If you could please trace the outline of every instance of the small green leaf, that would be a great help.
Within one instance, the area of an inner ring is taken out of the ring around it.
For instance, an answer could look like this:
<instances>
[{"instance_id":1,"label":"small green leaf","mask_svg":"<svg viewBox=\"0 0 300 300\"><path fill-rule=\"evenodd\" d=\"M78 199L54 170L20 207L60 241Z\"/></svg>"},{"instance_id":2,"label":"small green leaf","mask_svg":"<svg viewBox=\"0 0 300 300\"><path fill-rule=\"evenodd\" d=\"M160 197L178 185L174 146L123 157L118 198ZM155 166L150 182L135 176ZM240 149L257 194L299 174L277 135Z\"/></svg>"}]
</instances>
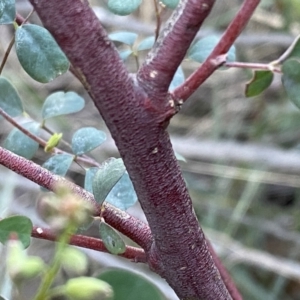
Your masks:
<instances>
[{"instance_id":1,"label":"small green leaf","mask_svg":"<svg viewBox=\"0 0 300 300\"><path fill-rule=\"evenodd\" d=\"M111 190L120 179L126 170L122 159L116 159L112 158L103 163L103 164L98 170L93 180L92 186L95 199L98 203L98 204L102 204Z\"/></svg>"},{"instance_id":2,"label":"small green leaf","mask_svg":"<svg viewBox=\"0 0 300 300\"><path fill-rule=\"evenodd\" d=\"M273 72L269 71L263 71L259 70L254 72L253 78L246 84L246 88L245 93L246 97L253 97L258 95L261 93L270 86L273 80Z\"/></svg>"},{"instance_id":3,"label":"small green leaf","mask_svg":"<svg viewBox=\"0 0 300 300\"><path fill-rule=\"evenodd\" d=\"M179 0L161 0L161 1L165 6L169 8L174 9L176 8L179 2Z\"/></svg>"},{"instance_id":4,"label":"small green leaf","mask_svg":"<svg viewBox=\"0 0 300 300\"><path fill-rule=\"evenodd\" d=\"M156 286L142 275L129 271L122 269L111 268L102 272L101 274L97 276L100 279L105 281L113 287L115 299L120 300L127 300L129 299L128 295L130 295L130 300L167 300L164 296Z\"/></svg>"},{"instance_id":5,"label":"small green leaf","mask_svg":"<svg viewBox=\"0 0 300 300\"><path fill-rule=\"evenodd\" d=\"M16 90L9 80L3 77L0 77L0 92L1 90L0 97L0 107L8 114L12 117L15 117L23 113L23 108L21 100Z\"/></svg>"},{"instance_id":6,"label":"small green leaf","mask_svg":"<svg viewBox=\"0 0 300 300\"><path fill-rule=\"evenodd\" d=\"M120 42L124 44L132 46L136 40L138 35L135 33L131 32L127 32L121 31L123 32L114 32L110 34L109 35L108 37L113 41Z\"/></svg>"},{"instance_id":7,"label":"small green leaf","mask_svg":"<svg viewBox=\"0 0 300 300\"><path fill-rule=\"evenodd\" d=\"M112 189L108 195L106 199L106 201L118 208L122 210L126 210L130 207L131 207L135 204L137 200L137 196L136 194L132 183L127 172L125 172L121 178Z\"/></svg>"},{"instance_id":8,"label":"small green leaf","mask_svg":"<svg viewBox=\"0 0 300 300\"><path fill-rule=\"evenodd\" d=\"M4 143L4 147L9 150L16 154L24 157L28 159L31 159L34 155L38 149L39 145L36 141L33 140L18 129L14 128L9 134L5 140ZM40 128L39 124L35 122L29 122L21 125L31 133L37 136L40 129Z\"/></svg>"},{"instance_id":9,"label":"small green leaf","mask_svg":"<svg viewBox=\"0 0 300 300\"><path fill-rule=\"evenodd\" d=\"M43 165L44 169L45 168L56 175L65 176L74 159L74 156L67 154L58 154L49 158Z\"/></svg>"},{"instance_id":10,"label":"small green leaf","mask_svg":"<svg viewBox=\"0 0 300 300\"><path fill-rule=\"evenodd\" d=\"M119 52L118 50L120 58L124 61L126 61L126 59L134 52L131 50L120 50Z\"/></svg>"},{"instance_id":11,"label":"small green leaf","mask_svg":"<svg viewBox=\"0 0 300 300\"><path fill-rule=\"evenodd\" d=\"M282 68L283 75L282 76L282 82L285 89L290 100L299 108L300 108L300 61L295 59L288 59L283 63Z\"/></svg>"},{"instance_id":12,"label":"small green leaf","mask_svg":"<svg viewBox=\"0 0 300 300\"><path fill-rule=\"evenodd\" d=\"M185 80L185 76L183 70L181 66L180 65L175 73L169 88L170 91L174 90L176 88L182 84Z\"/></svg>"},{"instance_id":13,"label":"small green leaf","mask_svg":"<svg viewBox=\"0 0 300 300\"><path fill-rule=\"evenodd\" d=\"M111 253L116 255L124 253L126 249L125 243L124 242L120 235L109 225L103 222L101 222L99 228L99 230L100 236L107 250Z\"/></svg>"},{"instance_id":14,"label":"small green leaf","mask_svg":"<svg viewBox=\"0 0 300 300\"><path fill-rule=\"evenodd\" d=\"M155 42L155 37L153 36L149 36L151 37L148 37L141 41L137 48L137 51L141 51L148 50L152 48Z\"/></svg>"},{"instance_id":15,"label":"small green leaf","mask_svg":"<svg viewBox=\"0 0 300 300\"><path fill-rule=\"evenodd\" d=\"M11 216L0 221L0 242L4 244L9 238L11 233L15 233L25 248L27 248L28 247L30 243L31 233L33 227L32 223L30 219L24 216Z\"/></svg>"},{"instance_id":16,"label":"small green leaf","mask_svg":"<svg viewBox=\"0 0 300 300\"><path fill-rule=\"evenodd\" d=\"M220 40L218 37L214 36L210 36L199 40L191 46L191 47L188 52L188 57L193 60L201 63L205 61L206 59L211 53ZM232 46L227 54L227 62L231 62L235 61L235 46Z\"/></svg>"},{"instance_id":17,"label":"small green leaf","mask_svg":"<svg viewBox=\"0 0 300 300\"><path fill-rule=\"evenodd\" d=\"M19 60L25 71L34 79L39 82L46 83L51 81L68 70L69 66L69 62L65 55L51 35L48 30L40 26L31 24L26 24L21 26L16 30L15 39L16 52Z\"/></svg>"},{"instance_id":18,"label":"small green leaf","mask_svg":"<svg viewBox=\"0 0 300 300\"><path fill-rule=\"evenodd\" d=\"M53 149L54 148L58 145L63 135L62 133L54 133L49 139L47 142L47 143L44 149L45 152L51 152Z\"/></svg>"},{"instance_id":19,"label":"small green leaf","mask_svg":"<svg viewBox=\"0 0 300 300\"><path fill-rule=\"evenodd\" d=\"M15 0L1 0L0 3L0 25L5 24L11 24L14 22L16 13L15 4Z\"/></svg>"},{"instance_id":20,"label":"small green leaf","mask_svg":"<svg viewBox=\"0 0 300 300\"><path fill-rule=\"evenodd\" d=\"M44 120L53 117L74 113L79 111L84 108L85 103L83 98L81 97L76 93L71 91L66 93L59 91L61 92L56 92L48 96L45 101L42 108L42 116Z\"/></svg>"},{"instance_id":21,"label":"small green leaf","mask_svg":"<svg viewBox=\"0 0 300 300\"><path fill-rule=\"evenodd\" d=\"M95 175L99 169L98 167L92 167L86 170L86 172L84 185L84 189L91 193L93 193L93 186L92 188L93 180Z\"/></svg>"},{"instance_id":22,"label":"small green leaf","mask_svg":"<svg viewBox=\"0 0 300 300\"><path fill-rule=\"evenodd\" d=\"M90 151L94 149L103 143L106 139L106 135L104 132L92 127L85 127L76 131L72 138L72 150L75 155L81 155Z\"/></svg>"},{"instance_id":23,"label":"small green leaf","mask_svg":"<svg viewBox=\"0 0 300 300\"><path fill-rule=\"evenodd\" d=\"M107 7L108 5L108 8L112 13L123 16L128 15L135 11L140 5L142 1L143 0L108 0Z\"/></svg>"}]
</instances>

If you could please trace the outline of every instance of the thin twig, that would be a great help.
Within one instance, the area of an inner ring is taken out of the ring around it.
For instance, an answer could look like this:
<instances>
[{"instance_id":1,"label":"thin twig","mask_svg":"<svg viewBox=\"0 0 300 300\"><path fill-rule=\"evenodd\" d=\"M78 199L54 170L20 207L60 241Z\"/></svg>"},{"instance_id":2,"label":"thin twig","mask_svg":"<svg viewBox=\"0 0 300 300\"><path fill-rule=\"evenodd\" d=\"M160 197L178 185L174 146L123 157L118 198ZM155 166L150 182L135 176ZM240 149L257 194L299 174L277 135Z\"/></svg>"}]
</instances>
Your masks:
<instances>
[{"instance_id":1,"label":"thin twig","mask_svg":"<svg viewBox=\"0 0 300 300\"><path fill-rule=\"evenodd\" d=\"M98 251L103 252L109 253L104 244L102 240L92 237L81 235L73 235L70 240L70 245L81 247ZM130 246L126 246L126 249L124 253L117 256L129 259L135 262L144 263L147 261L145 253L143 249L138 248ZM32 237L46 240L51 241L57 241L57 236L49 229L38 227L34 227L31 235Z\"/></svg>"},{"instance_id":2,"label":"thin twig","mask_svg":"<svg viewBox=\"0 0 300 300\"><path fill-rule=\"evenodd\" d=\"M187 100L206 79L217 69L222 65L222 61L217 61L219 56L225 55L227 53L250 19L256 8L260 2L260 0L246 0L237 14L224 33L219 42L207 59L204 62L186 81L172 92L172 97L175 102L181 103Z\"/></svg>"},{"instance_id":3,"label":"thin twig","mask_svg":"<svg viewBox=\"0 0 300 300\"><path fill-rule=\"evenodd\" d=\"M282 73L280 68L274 66L269 64L255 63L234 62L233 62L228 62L224 63L224 66L232 68L237 68L262 70L270 71L278 73Z\"/></svg>"}]
</instances>

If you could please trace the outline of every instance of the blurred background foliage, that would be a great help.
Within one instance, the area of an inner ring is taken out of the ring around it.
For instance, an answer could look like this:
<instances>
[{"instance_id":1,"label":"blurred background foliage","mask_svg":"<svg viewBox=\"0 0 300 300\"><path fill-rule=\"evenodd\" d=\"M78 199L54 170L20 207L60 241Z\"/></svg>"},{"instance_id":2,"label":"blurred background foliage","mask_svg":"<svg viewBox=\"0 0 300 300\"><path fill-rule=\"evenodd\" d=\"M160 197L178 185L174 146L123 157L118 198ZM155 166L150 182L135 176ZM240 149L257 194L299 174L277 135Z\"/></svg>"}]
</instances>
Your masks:
<instances>
[{"instance_id":1,"label":"blurred background foliage","mask_svg":"<svg viewBox=\"0 0 300 300\"><path fill-rule=\"evenodd\" d=\"M300 299L300 192L300 111L287 98L281 84L280 76L275 76L273 83L263 94L254 98L244 97L245 83L250 80L252 72L248 69L229 69L224 71L218 71L206 81L183 107L181 111L171 122L169 129L175 149L186 158L187 162L180 163L192 197L197 215L208 237L232 275L245 299L253 300ZM268 63L280 56L300 32L300 9L299 0L262 0L254 16L236 43L237 61ZM59 117L49 125L54 130L64 133L64 138L68 140L73 132L83 126L94 126L107 132L104 124L80 83L69 72L47 85L42 85L29 78L21 68L14 52L12 51L3 73L17 88L32 118L41 120L39 113L44 100L50 93L60 90L73 90L84 96L87 105L83 111L69 117ZM116 17L105 11L105 1L89 1L109 32L120 30L138 32L139 40L154 34L156 19L152 1L145 1L136 13L128 17ZM34 216L34 200L39 192L36 186L0 167L1 176L7 176L7 181L0 183L0 198L12 199L11 211ZM239 0L217 0L214 8L199 35L221 34L235 15L243 1ZM124 266L124 261L107 255L88 252L93 262L89 270L91 274L102 266ZM111 140L91 153L99 162L108 157L119 155ZM12 37L12 27L0 26L0 57L2 57ZM83 184L82 170L74 164L68 174L69 178L79 184ZM178 299L159 278L153 277L156 283L169 299ZM186 59L182 64L186 77L200 65ZM30 12L30 5L25 1L17 1L18 12L25 16ZM12 127L5 121L1 119L0 140L4 139ZM36 240L31 249L35 254L41 248L50 250L48 243ZM50 156L40 149L34 160L41 164ZM142 212L137 205L128 211L144 220ZM136 72L136 61L129 59L127 63L131 72ZM161 17L163 22L171 15L171 10L165 10ZM141 64L147 52L138 57ZM147 268L141 267L140 272L147 274ZM35 14L31 22L40 22ZM131 268L136 268L135 264L125 264Z\"/></svg>"}]
</instances>

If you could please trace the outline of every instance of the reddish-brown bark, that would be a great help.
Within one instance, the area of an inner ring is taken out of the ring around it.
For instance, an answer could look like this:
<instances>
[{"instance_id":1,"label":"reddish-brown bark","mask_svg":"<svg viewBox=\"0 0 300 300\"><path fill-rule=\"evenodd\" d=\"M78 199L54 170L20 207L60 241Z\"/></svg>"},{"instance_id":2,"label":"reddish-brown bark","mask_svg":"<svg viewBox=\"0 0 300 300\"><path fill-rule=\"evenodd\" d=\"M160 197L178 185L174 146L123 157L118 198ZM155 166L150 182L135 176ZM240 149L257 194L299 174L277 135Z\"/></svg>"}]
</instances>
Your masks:
<instances>
[{"instance_id":1,"label":"reddish-brown bark","mask_svg":"<svg viewBox=\"0 0 300 300\"><path fill-rule=\"evenodd\" d=\"M129 220L107 209L104 216L110 224L140 244L145 250L149 266L167 280L180 298L186 300L211 299L241 299L235 287L228 281L229 293L221 277L229 277L217 258L215 260L221 271L221 276L214 262L204 236L193 210L192 203L173 152L166 128L169 120L178 110L167 91L173 76L195 35L212 8L215 0L182 0L161 36L136 76L128 73L117 52L100 23L85 0L30 0L45 26L52 34L70 60L73 70L83 83L111 132L129 173L150 227L128 216ZM250 17L259 0L246 0L241 10L226 32L219 44L208 59L183 86L176 90L173 96L174 100L186 99L219 65L213 61L221 55L225 54ZM56 177L34 164L20 158L0 148L0 163L45 187L53 187ZM92 196L80 190L83 196L93 202ZM10 163L5 160L12 157ZM73 187L74 192L79 188ZM138 232L133 233L134 227Z\"/></svg>"}]
</instances>

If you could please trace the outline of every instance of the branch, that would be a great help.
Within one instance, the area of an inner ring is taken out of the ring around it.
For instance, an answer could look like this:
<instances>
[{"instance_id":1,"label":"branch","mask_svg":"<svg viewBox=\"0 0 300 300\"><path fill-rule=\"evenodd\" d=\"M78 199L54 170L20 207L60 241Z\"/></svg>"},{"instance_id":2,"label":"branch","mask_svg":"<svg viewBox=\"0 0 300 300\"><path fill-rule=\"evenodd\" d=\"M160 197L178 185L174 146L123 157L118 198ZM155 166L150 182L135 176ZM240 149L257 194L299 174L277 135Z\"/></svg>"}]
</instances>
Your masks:
<instances>
[{"instance_id":1,"label":"branch","mask_svg":"<svg viewBox=\"0 0 300 300\"><path fill-rule=\"evenodd\" d=\"M173 91L172 97L176 103L179 102L186 101L196 90L223 62L218 60L219 57L224 55L227 53L250 19L256 8L260 2L260 0L245 0L244 3L239 11L224 33L219 42L207 59L203 63L184 83Z\"/></svg>"},{"instance_id":2,"label":"branch","mask_svg":"<svg viewBox=\"0 0 300 300\"><path fill-rule=\"evenodd\" d=\"M103 252L110 253L106 248L102 241L102 240L92 237L80 235L73 235L70 240L70 245L81 247L98 251ZM126 251L122 254L118 255L118 256L129 259L135 262L146 263L146 256L144 250L134 247L126 246ZM34 227L31 235L32 237L46 240L51 241L56 241L57 239L56 235L49 229L38 227Z\"/></svg>"},{"instance_id":3,"label":"branch","mask_svg":"<svg viewBox=\"0 0 300 300\"><path fill-rule=\"evenodd\" d=\"M44 25L49 30L68 57L71 63L82 75L89 88L88 90L97 108L103 117L113 137L123 159L152 232L154 240L148 253L148 262L152 270L164 277L180 299L206 300L231 299L209 252L203 232L193 211L193 206L171 145L164 121L166 112L171 109L165 107L165 103L158 103L156 95L149 96L141 86L127 72L113 44L109 41L103 28L86 1L78 0L30 0ZM186 6L194 4L197 0L190 0Z\"/></svg>"},{"instance_id":4,"label":"branch","mask_svg":"<svg viewBox=\"0 0 300 300\"><path fill-rule=\"evenodd\" d=\"M216 0L199 0L195 1L185 0L180 2L168 21L154 46L150 51L143 65L138 72L137 77L140 84L145 90L149 96L157 101L161 101L166 95L168 88L177 69L184 57L190 45L194 39L200 27L210 12ZM154 93L156 97L151 97Z\"/></svg>"},{"instance_id":5,"label":"branch","mask_svg":"<svg viewBox=\"0 0 300 300\"><path fill-rule=\"evenodd\" d=\"M67 186L70 190L83 199L89 202L94 206L96 215L99 215L101 209L94 199L93 195L75 184L74 184L59 176L55 175L33 162L12 153L4 148L0 147L0 164L45 188L53 192L59 182ZM152 242L151 232L146 224L123 211L120 210L107 203L103 203L105 209L103 215L106 222L122 233L130 238L144 249L148 250Z\"/></svg>"}]
</instances>

